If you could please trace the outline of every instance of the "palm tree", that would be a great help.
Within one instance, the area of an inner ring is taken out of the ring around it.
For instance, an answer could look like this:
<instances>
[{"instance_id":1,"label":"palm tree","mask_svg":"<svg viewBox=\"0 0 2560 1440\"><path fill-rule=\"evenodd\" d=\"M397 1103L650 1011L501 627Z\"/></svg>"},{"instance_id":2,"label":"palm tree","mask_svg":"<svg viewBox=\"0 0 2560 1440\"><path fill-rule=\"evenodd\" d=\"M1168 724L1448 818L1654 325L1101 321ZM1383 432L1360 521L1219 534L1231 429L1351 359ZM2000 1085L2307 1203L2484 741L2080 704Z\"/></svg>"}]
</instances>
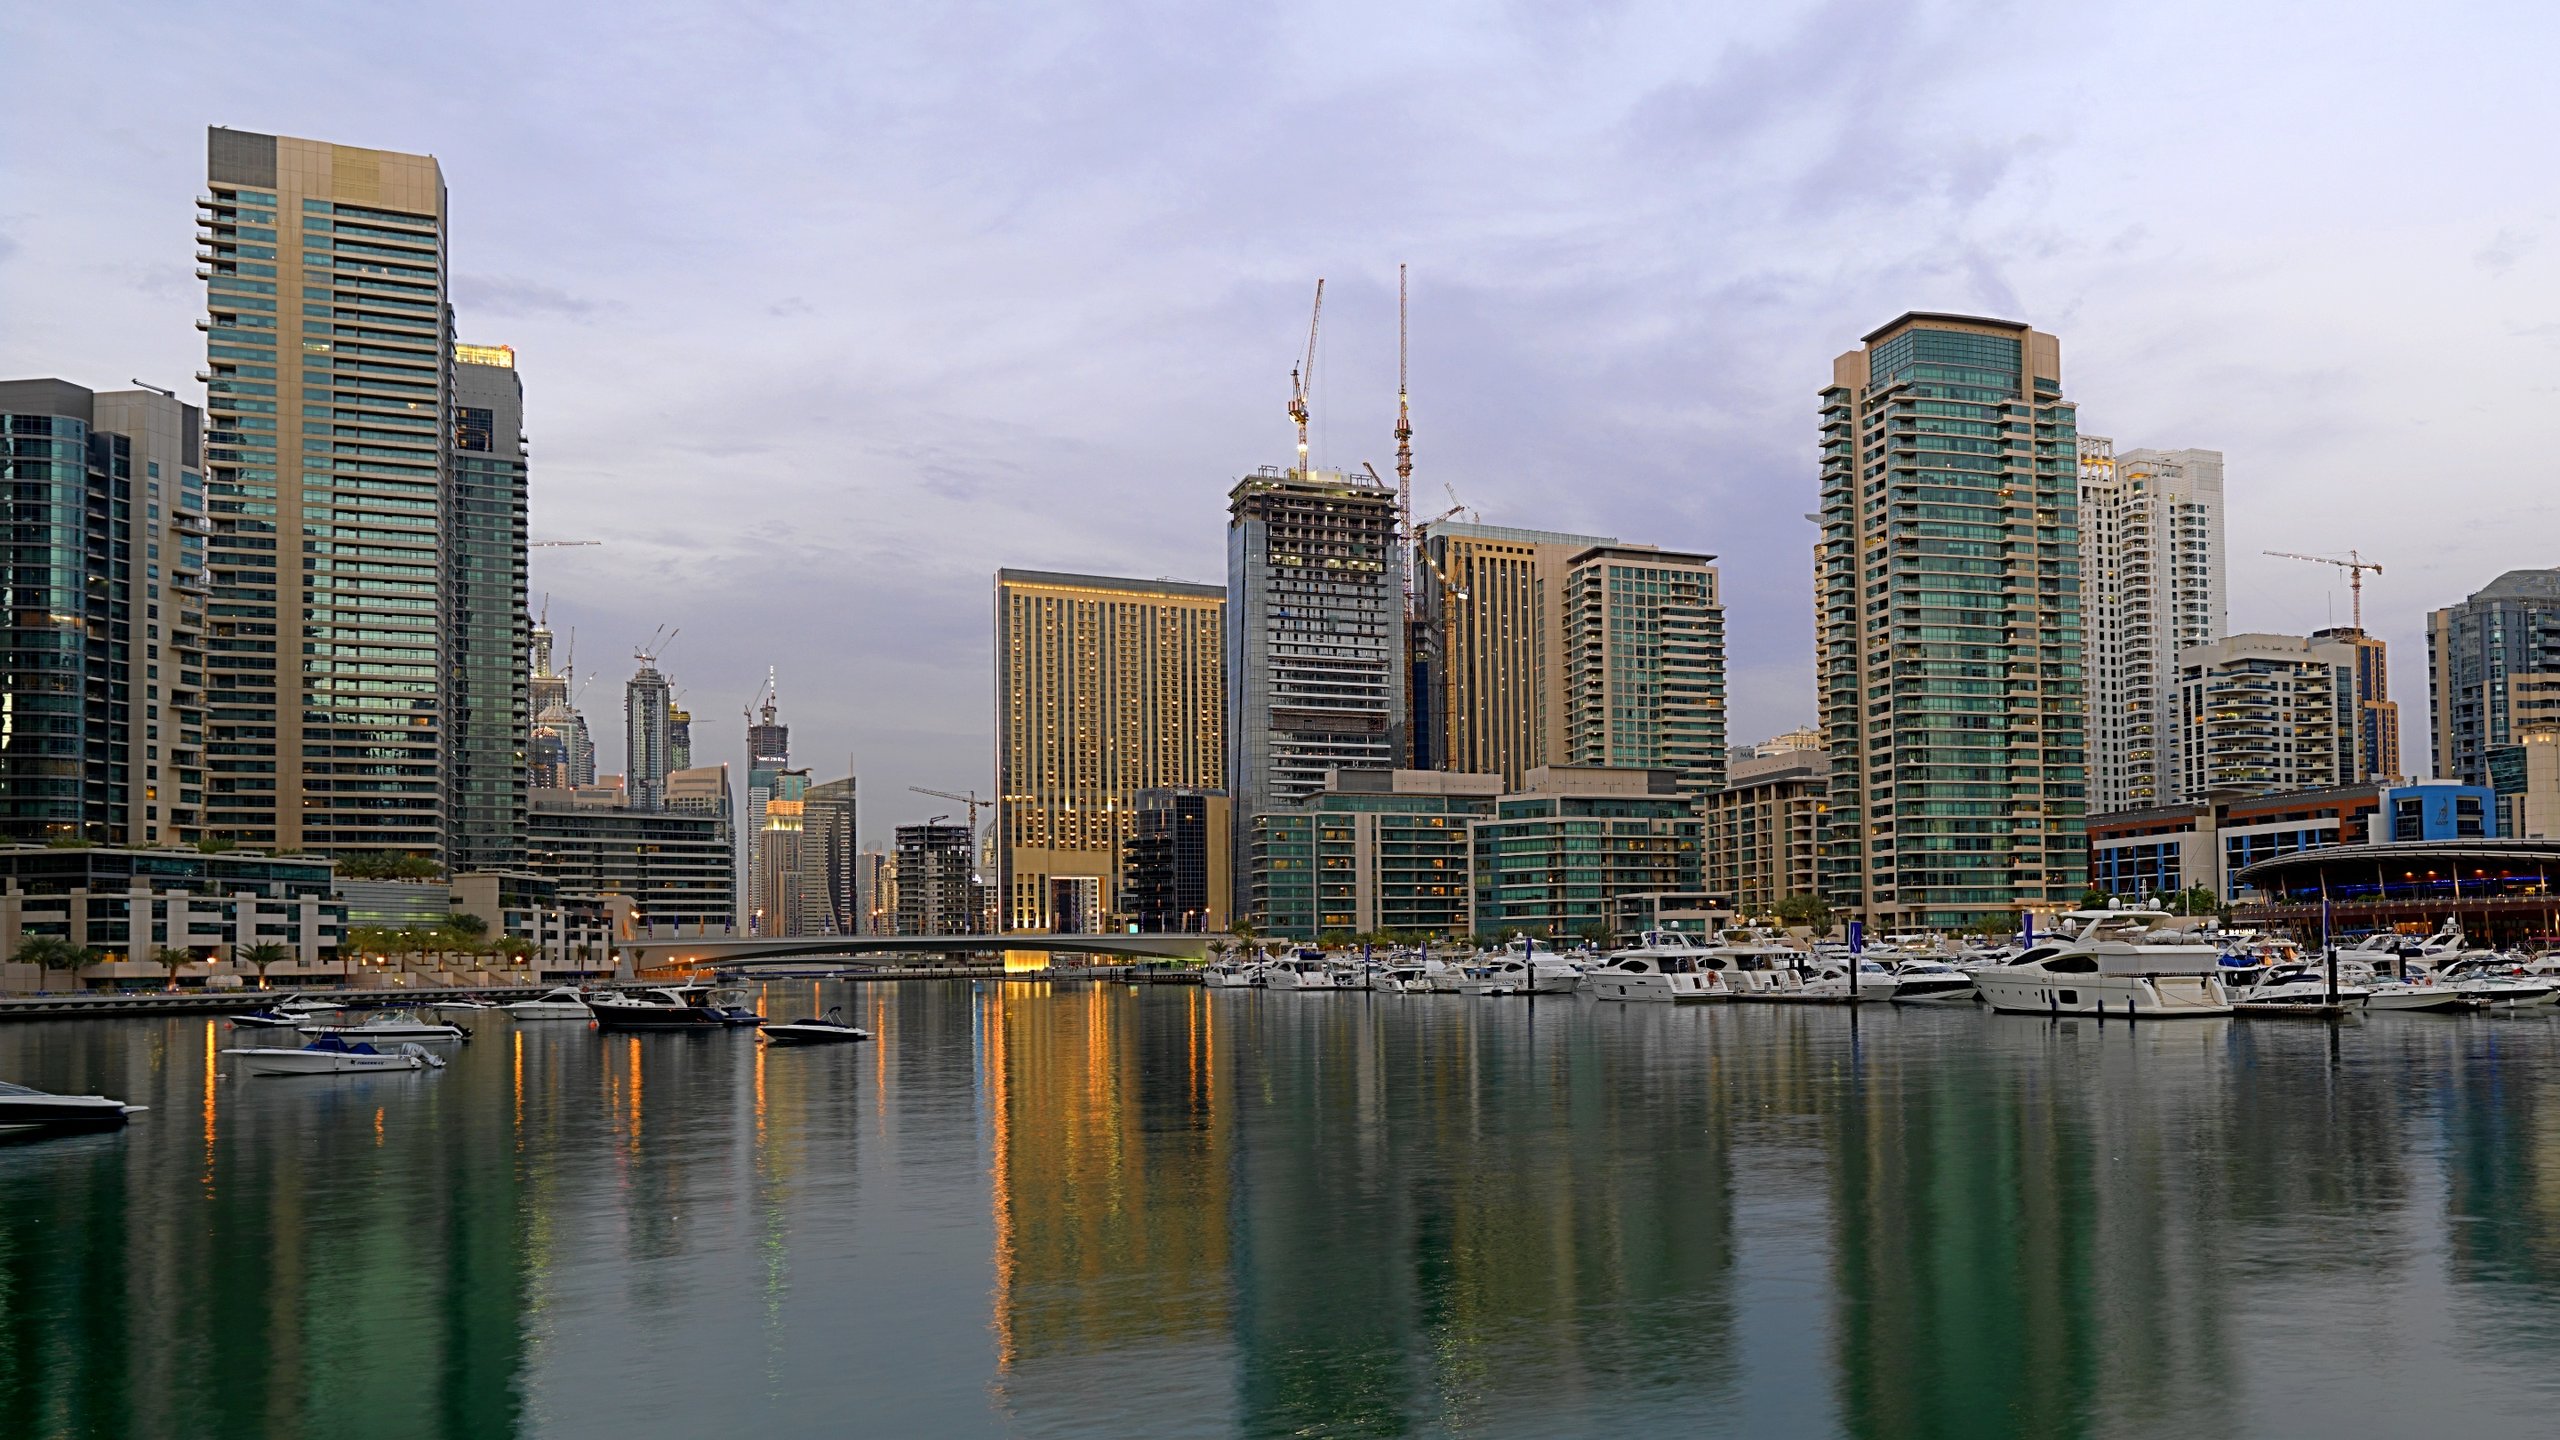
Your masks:
<instances>
[{"instance_id":1,"label":"palm tree","mask_svg":"<svg viewBox=\"0 0 2560 1440\"><path fill-rule=\"evenodd\" d=\"M234 960L248 963L255 967L259 978L259 989L268 988L267 973L271 965L291 958L292 951L281 943L262 942L235 951Z\"/></svg>"},{"instance_id":2,"label":"palm tree","mask_svg":"<svg viewBox=\"0 0 2560 1440\"><path fill-rule=\"evenodd\" d=\"M43 983L45 989L50 990L50 972L56 970L76 971L92 959L94 953L60 938L42 935L26 937L13 958L15 963L37 965L44 972Z\"/></svg>"},{"instance_id":3,"label":"palm tree","mask_svg":"<svg viewBox=\"0 0 2560 1440\"><path fill-rule=\"evenodd\" d=\"M176 990L179 968L195 959L189 950L176 947L162 946L155 953L153 958L167 970L167 989Z\"/></svg>"}]
</instances>

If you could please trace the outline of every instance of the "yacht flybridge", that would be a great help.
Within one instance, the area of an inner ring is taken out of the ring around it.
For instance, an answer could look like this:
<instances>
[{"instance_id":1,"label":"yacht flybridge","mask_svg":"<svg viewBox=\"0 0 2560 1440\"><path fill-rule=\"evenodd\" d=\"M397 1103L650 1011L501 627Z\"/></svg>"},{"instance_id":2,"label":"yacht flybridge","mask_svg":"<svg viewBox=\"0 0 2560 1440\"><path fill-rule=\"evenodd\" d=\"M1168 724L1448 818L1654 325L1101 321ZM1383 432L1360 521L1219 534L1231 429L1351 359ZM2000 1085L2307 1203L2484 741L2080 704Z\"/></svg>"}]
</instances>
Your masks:
<instances>
[{"instance_id":1,"label":"yacht flybridge","mask_svg":"<svg viewBox=\"0 0 2560 1440\"><path fill-rule=\"evenodd\" d=\"M2007 964L1983 966L1972 973L1977 990L1993 1009L2010 1013L2116 1015L2131 1019L2230 1015L2231 1000L2220 980L2222 947L2204 934L2173 928L2181 919L2158 909L2127 909L2071 911L2059 917L2062 929L2054 940L2039 944Z\"/></svg>"}]
</instances>

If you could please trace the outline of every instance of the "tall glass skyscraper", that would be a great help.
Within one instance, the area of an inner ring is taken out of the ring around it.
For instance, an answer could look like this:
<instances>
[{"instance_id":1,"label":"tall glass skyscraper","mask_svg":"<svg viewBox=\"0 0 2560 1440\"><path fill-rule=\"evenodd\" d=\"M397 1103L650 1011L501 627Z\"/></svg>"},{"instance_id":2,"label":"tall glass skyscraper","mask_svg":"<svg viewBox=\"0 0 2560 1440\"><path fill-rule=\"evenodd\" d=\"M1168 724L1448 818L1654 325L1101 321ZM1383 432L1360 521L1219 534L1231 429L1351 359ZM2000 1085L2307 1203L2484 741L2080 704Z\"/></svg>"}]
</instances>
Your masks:
<instances>
[{"instance_id":1,"label":"tall glass skyscraper","mask_svg":"<svg viewBox=\"0 0 2560 1440\"><path fill-rule=\"evenodd\" d=\"M451 457L450 532L447 538L448 677L448 861L454 870L522 869L526 863L528 760L525 745L531 719L526 559L528 482L521 385L511 347L456 346L453 375L456 414Z\"/></svg>"},{"instance_id":2,"label":"tall glass skyscraper","mask_svg":"<svg viewBox=\"0 0 2560 1440\"><path fill-rule=\"evenodd\" d=\"M1867 335L1862 348L1840 356L1820 397L1821 533L1816 552L1818 689L1832 779L1823 875L1831 903L1883 925L1954 926L1992 914L2076 902L2087 882L2084 844L2087 768L2075 408L2061 396L2058 341L2019 322L1912 312Z\"/></svg>"},{"instance_id":3,"label":"tall glass skyscraper","mask_svg":"<svg viewBox=\"0 0 2560 1440\"><path fill-rule=\"evenodd\" d=\"M447 843L446 554L452 367L444 180L433 158L218 128L211 130L197 257L208 305L206 470L211 516L205 834L284 852L394 850L441 856Z\"/></svg>"}]
</instances>

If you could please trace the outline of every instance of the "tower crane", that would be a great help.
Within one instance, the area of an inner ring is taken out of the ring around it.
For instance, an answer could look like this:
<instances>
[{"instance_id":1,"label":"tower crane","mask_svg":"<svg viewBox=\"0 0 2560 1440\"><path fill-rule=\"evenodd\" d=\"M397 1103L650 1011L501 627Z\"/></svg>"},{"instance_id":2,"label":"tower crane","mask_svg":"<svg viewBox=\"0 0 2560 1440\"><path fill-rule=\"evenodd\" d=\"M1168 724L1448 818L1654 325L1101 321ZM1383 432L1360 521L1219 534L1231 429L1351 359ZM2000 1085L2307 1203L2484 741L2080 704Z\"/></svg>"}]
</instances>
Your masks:
<instances>
[{"instance_id":1,"label":"tower crane","mask_svg":"<svg viewBox=\"0 0 2560 1440\"><path fill-rule=\"evenodd\" d=\"M635 648L635 657L645 665L654 666L659 658L670 648L681 631L681 626L671 630L662 625L650 641L643 646Z\"/></svg>"},{"instance_id":2,"label":"tower crane","mask_svg":"<svg viewBox=\"0 0 2560 1440\"><path fill-rule=\"evenodd\" d=\"M962 803L968 808L968 823L972 838L973 850L976 843L978 813L983 808L992 808L997 804L994 799L977 797L973 789L966 793L956 793L921 787L909 786L912 792Z\"/></svg>"},{"instance_id":3,"label":"tower crane","mask_svg":"<svg viewBox=\"0 0 2560 1440\"><path fill-rule=\"evenodd\" d=\"M1415 545L1411 498L1412 456L1408 389L1407 267L1400 262L1398 301L1398 376L1399 384L1397 421L1394 433L1397 443L1396 467L1398 471L1398 515L1408 547ZM1410 556L1404 570L1407 614L1412 614L1414 595L1413 567Z\"/></svg>"},{"instance_id":4,"label":"tower crane","mask_svg":"<svg viewBox=\"0 0 2560 1440\"><path fill-rule=\"evenodd\" d=\"M2351 592L2351 622L2360 634L2363 630L2361 619L2361 583L2363 574L2368 571L2378 575L2384 568L2379 562L2362 562L2359 550L2350 549L2348 558L2343 559L2290 552L2264 551L2265 555L2276 558L2288 558L2338 567L2348 572Z\"/></svg>"},{"instance_id":5,"label":"tower crane","mask_svg":"<svg viewBox=\"0 0 2560 1440\"><path fill-rule=\"evenodd\" d=\"M533 540L527 542L527 548L567 548L601 546L604 542L596 540Z\"/></svg>"},{"instance_id":6,"label":"tower crane","mask_svg":"<svg viewBox=\"0 0 2560 1440\"><path fill-rule=\"evenodd\" d=\"M1287 409L1296 426L1297 440L1298 474L1303 478L1309 474L1309 454L1308 427L1310 414L1308 400L1312 389L1317 337L1321 314L1324 280L1320 276L1316 282L1308 342L1303 363L1291 371L1292 395Z\"/></svg>"}]
</instances>

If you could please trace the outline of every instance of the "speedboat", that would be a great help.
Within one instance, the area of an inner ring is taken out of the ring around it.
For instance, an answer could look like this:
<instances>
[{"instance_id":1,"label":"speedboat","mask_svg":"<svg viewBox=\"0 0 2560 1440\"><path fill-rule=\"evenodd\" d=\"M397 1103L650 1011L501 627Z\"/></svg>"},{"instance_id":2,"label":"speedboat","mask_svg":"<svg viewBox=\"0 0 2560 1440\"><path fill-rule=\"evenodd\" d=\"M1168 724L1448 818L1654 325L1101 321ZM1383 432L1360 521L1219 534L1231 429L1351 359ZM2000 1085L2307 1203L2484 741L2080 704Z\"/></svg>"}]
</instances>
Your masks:
<instances>
[{"instance_id":1,"label":"speedboat","mask_svg":"<svg viewBox=\"0 0 2560 1440\"><path fill-rule=\"evenodd\" d=\"M226 1017L237 1028L295 1029L314 1020L342 1013L344 1007L336 1002L291 992L253 1011L236 1013Z\"/></svg>"},{"instance_id":2,"label":"speedboat","mask_svg":"<svg viewBox=\"0 0 2560 1440\"><path fill-rule=\"evenodd\" d=\"M448 1021L459 1021L502 1009L498 1003L483 997L471 996L439 1001L425 1008L428 1012Z\"/></svg>"},{"instance_id":3,"label":"speedboat","mask_svg":"<svg viewBox=\"0 0 2560 1440\"><path fill-rule=\"evenodd\" d=\"M2483 1000L2497 1008L2523 1008L2551 1004L2560 999L2560 977L2528 976L2515 958L2494 952L2481 952L2465 955L2441 966L2434 972L2437 983Z\"/></svg>"},{"instance_id":4,"label":"speedboat","mask_svg":"<svg viewBox=\"0 0 2560 1440\"><path fill-rule=\"evenodd\" d=\"M501 1007L518 1021L563 1019L586 1020L591 1018L592 1012L581 991L575 985L555 988L535 998L513 1002Z\"/></svg>"},{"instance_id":5,"label":"speedboat","mask_svg":"<svg viewBox=\"0 0 2560 1440\"><path fill-rule=\"evenodd\" d=\"M873 1038L870 1033L843 1021L841 1007L830 1007L823 1018L804 1018L783 1022L769 1022L760 1030L764 1040L777 1045L808 1045L857 1042Z\"/></svg>"},{"instance_id":6,"label":"speedboat","mask_svg":"<svg viewBox=\"0 0 2560 1440\"><path fill-rule=\"evenodd\" d=\"M240 1059L242 1074L268 1076L363 1073L443 1068L445 1061L416 1043L404 1043L386 1052L364 1041L351 1041L336 1033L324 1033L301 1048L271 1047L232 1047L220 1052Z\"/></svg>"},{"instance_id":7,"label":"speedboat","mask_svg":"<svg viewBox=\"0 0 2560 1440\"><path fill-rule=\"evenodd\" d=\"M1978 997L1973 974L1943 960L1915 959L1901 962L1892 969L1893 986L1886 998L1896 1004L1972 1004Z\"/></svg>"},{"instance_id":8,"label":"speedboat","mask_svg":"<svg viewBox=\"0 0 2560 1440\"><path fill-rule=\"evenodd\" d=\"M371 1015L357 1025L329 1024L306 1024L297 1028L306 1036L337 1036L353 1041L374 1042L455 1041L468 1039L468 1032L454 1025L419 1019L394 1011L383 1011Z\"/></svg>"},{"instance_id":9,"label":"speedboat","mask_svg":"<svg viewBox=\"0 0 2560 1440\"><path fill-rule=\"evenodd\" d=\"M2254 969L2228 970L2221 978L2227 993L2236 1004L2299 1006L2304 1007L2334 1004L2361 1008L2371 996L2366 988L2341 980L2333 994L2329 987L2325 970L2305 964L2276 964Z\"/></svg>"},{"instance_id":10,"label":"speedboat","mask_svg":"<svg viewBox=\"0 0 2560 1440\"><path fill-rule=\"evenodd\" d=\"M2030 949L2007 965L1981 967L1972 972L1977 989L1995 1010L2012 1013L2118 1015L2130 1018L2217 1016L2232 1014L2230 999L2219 978L2222 947L2199 933L2167 928L2176 917L2156 908L2070 911L2058 917L2063 926L2077 929Z\"/></svg>"},{"instance_id":11,"label":"speedboat","mask_svg":"<svg viewBox=\"0 0 2560 1440\"><path fill-rule=\"evenodd\" d=\"M110 1097L94 1095L59 1095L12 1083L0 1082L0 1140L33 1139L54 1135L116 1129L126 1125L129 1114L145 1107L131 1106Z\"/></svg>"},{"instance_id":12,"label":"speedboat","mask_svg":"<svg viewBox=\"0 0 2560 1440\"><path fill-rule=\"evenodd\" d=\"M1699 1002L1730 997L1721 974L1702 963L1717 952L1682 931L1645 931L1636 946L1605 956L1583 973L1578 989L1599 999L1614 1001Z\"/></svg>"},{"instance_id":13,"label":"speedboat","mask_svg":"<svg viewBox=\"0 0 2560 1440\"><path fill-rule=\"evenodd\" d=\"M593 1019L599 1031L710 1030L760 1025L762 1019L741 1004L743 993L732 990L713 991L705 985L655 986L598 995L589 1002Z\"/></svg>"}]
</instances>

